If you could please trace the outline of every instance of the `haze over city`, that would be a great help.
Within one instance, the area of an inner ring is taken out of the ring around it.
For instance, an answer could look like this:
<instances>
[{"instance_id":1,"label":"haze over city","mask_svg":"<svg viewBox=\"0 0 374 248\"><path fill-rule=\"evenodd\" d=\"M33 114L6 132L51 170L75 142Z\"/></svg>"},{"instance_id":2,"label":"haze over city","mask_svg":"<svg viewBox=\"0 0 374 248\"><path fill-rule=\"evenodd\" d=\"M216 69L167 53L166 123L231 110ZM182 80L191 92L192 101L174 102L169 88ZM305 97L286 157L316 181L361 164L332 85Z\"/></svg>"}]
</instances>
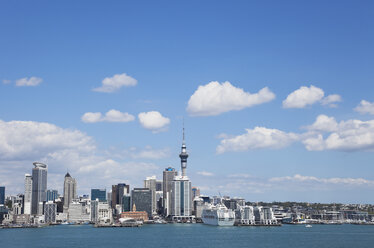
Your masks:
<instances>
[{"instance_id":1,"label":"haze over city","mask_svg":"<svg viewBox=\"0 0 374 248\"><path fill-rule=\"evenodd\" d=\"M48 165L48 188L62 191L64 177L67 172L76 178L78 194L89 194L91 188L110 188L113 183L125 182L134 187L142 187L145 177L155 175L161 180L163 170L169 166L179 169L182 140L182 128L184 123L188 155L188 175L193 186L199 187L202 194L240 196L249 201L286 201L372 203L374 187L374 120L373 51L374 37L372 11L373 3L367 0L363 6L351 1L302 1L236 2L196 1L177 3L173 1L102 2L98 1L80 2L66 1L62 3L46 1L38 5L28 1L0 2L0 185L6 187L6 194L16 194L24 191L24 176L31 171L35 160Z\"/></svg>"}]
</instances>

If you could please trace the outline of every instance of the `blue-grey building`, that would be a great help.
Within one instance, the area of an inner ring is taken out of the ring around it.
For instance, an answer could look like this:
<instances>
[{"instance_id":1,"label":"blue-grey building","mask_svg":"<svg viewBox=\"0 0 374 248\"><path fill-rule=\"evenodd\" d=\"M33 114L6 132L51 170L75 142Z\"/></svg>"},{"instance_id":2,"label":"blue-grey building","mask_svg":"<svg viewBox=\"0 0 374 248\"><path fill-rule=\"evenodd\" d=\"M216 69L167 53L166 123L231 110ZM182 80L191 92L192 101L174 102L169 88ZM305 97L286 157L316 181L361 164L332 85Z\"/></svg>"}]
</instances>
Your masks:
<instances>
[{"instance_id":1,"label":"blue-grey building","mask_svg":"<svg viewBox=\"0 0 374 248\"><path fill-rule=\"evenodd\" d=\"M122 198L122 211L125 212L131 211L131 196L129 195L124 195Z\"/></svg>"},{"instance_id":2,"label":"blue-grey building","mask_svg":"<svg viewBox=\"0 0 374 248\"><path fill-rule=\"evenodd\" d=\"M53 201L58 198L58 191L56 190L47 190L47 196L46 200L47 202L49 201Z\"/></svg>"},{"instance_id":3,"label":"blue-grey building","mask_svg":"<svg viewBox=\"0 0 374 248\"><path fill-rule=\"evenodd\" d=\"M153 216L152 215L152 193L150 189L146 188L134 188L131 193L131 200L132 202L131 207L133 211L133 206L135 205L137 211L146 211L149 217Z\"/></svg>"},{"instance_id":4,"label":"blue-grey building","mask_svg":"<svg viewBox=\"0 0 374 248\"><path fill-rule=\"evenodd\" d=\"M32 185L31 214L40 215L44 214L43 213L43 204L46 200L47 184L47 165L38 162L34 162L33 165L35 166L32 170Z\"/></svg>"},{"instance_id":5,"label":"blue-grey building","mask_svg":"<svg viewBox=\"0 0 374 248\"><path fill-rule=\"evenodd\" d=\"M0 186L0 204L3 205L5 204L5 188L4 186Z\"/></svg>"},{"instance_id":6,"label":"blue-grey building","mask_svg":"<svg viewBox=\"0 0 374 248\"><path fill-rule=\"evenodd\" d=\"M106 189L91 189L91 200L93 201L97 199L99 199L100 202L106 202Z\"/></svg>"}]
</instances>

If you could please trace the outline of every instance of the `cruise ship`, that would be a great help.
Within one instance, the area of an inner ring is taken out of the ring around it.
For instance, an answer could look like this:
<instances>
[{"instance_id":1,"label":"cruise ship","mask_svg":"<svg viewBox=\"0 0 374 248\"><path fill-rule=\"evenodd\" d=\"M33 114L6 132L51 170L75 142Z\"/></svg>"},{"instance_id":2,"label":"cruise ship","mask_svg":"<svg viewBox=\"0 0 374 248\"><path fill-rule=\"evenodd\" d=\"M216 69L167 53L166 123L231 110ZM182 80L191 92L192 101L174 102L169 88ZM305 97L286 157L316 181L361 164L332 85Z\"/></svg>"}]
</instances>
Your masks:
<instances>
[{"instance_id":1,"label":"cruise ship","mask_svg":"<svg viewBox=\"0 0 374 248\"><path fill-rule=\"evenodd\" d=\"M217 206L209 205L202 211L202 219L203 223L208 225L225 226L233 226L235 221L235 212L232 210L227 208L224 204L220 204L215 205Z\"/></svg>"}]
</instances>

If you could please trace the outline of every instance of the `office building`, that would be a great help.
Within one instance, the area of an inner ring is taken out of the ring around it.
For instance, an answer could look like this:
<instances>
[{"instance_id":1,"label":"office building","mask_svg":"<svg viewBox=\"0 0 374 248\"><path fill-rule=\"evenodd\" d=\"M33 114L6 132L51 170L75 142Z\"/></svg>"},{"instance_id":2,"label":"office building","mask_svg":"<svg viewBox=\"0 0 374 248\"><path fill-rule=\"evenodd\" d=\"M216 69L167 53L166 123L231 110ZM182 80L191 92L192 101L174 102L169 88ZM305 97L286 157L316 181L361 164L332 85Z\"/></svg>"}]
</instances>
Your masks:
<instances>
[{"instance_id":1,"label":"office building","mask_svg":"<svg viewBox=\"0 0 374 248\"><path fill-rule=\"evenodd\" d=\"M137 212L138 211L143 211L147 212L148 216L151 217L152 215L152 195L151 190L150 190L147 188L134 188L131 193L131 200L132 206L136 205Z\"/></svg>"},{"instance_id":2,"label":"office building","mask_svg":"<svg viewBox=\"0 0 374 248\"><path fill-rule=\"evenodd\" d=\"M106 189L91 189L91 200L93 201L97 199L99 199L100 202L106 202Z\"/></svg>"},{"instance_id":3,"label":"office building","mask_svg":"<svg viewBox=\"0 0 374 248\"><path fill-rule=\"evenodd\" d=\"M172 189L171 206L172 210L171 212L173 219L178 220L184 220L192 218L192 206L191 187L191 183L186 175L187 163L188 154L187 154L185 141L184 134L184 127L183 130L183 140L181 150L181 152L179 156L181 160L181 170L182 172L180 176L175 176L172 182Z\"/></svg>"},{"instance_id":4,"label":"office building","mask_svg":"<svg viewBox=\"0 0 374 248\"><path fill-rule=\"evenodd\" d=\"M47 165L37 162L33 162L34 167L32 170L32 185L31 214L38 215L42 215L43 209L43 204L46 200L47 182Z\"/></svg>"},{"instance_id":5,"label":"office building","mask_svg":"<svg viewBox=\"0 0 374 248\"><path fill-rule=\"evenodd\" d=\"M75 199L77 198L77 192L76 194L77 188L77 184L75 179L71 177L71 176L68 172L65 176L64 181L64 193L63 191L64 197L64 210L66 211L69 207L70 203Z\"/></svg>"},{"instance_id":6,"label":"office building","mask_svg":"<svg viewBox=\"0 0 374 248\"><path fill-rule=\"evenodd\" d=\"M24 194L24 214L31 214L31 208L32 190L32 176L29 174L25 174L25 180L24 187L25 187Z\"/></svg>"},{"instance_id":7,"label":"office building","mask_svg":"<svg viewBox=\"0 0 374 248\"><path fill-rule=\"evenodd\" d=\"M163 185L162 183L163 191L163 211L165 216L167 216L171 215L171 199L172 183L174 179L175 176L177 176L177 171L173 168L171 167L167 167L163 172Z\"/></svg>"},{"instance_id":8,"label":"office building","mask_svg":"<svg viewBox=\"0 0 374 248\"><path fill-rule=\"evenodd\" d=\"M69 204L68 213L68 221L72 223L82 223L89 222L91 219L90 213L90 209L86 207L84 203L78 202L74 202L73 200L73 202Z\"/></svg>"},{"instance_id":9,"label":"office building","mask_svg":"<svg viewBox=\"0 0 374 248\"><path fill-rule=\"evenodd\" d=\"M5 205L5 186L0 186L0 205Z\"/></svg>"},{"instance_id":10,"label":"office building","mask_svg":"<svg viewBox=\"0 0 374 248\"><path fill-rule=\"evenodd\" d=\"M46 200L47 202L50 201L55 201L58 197L58 191L56 190L47 190L47 196Z\"/></svg>"},{"instance_id":11,"label":"office building","mask_svg":"<svg viewBox=\"0 0 374 248\"><path fill-rule=\"evenodd\" d=\"M125 194L122 198L122 212L126 212L131 210L131 197L128 193L126 196Z\"/></svg>"},{"instance_id":12,"label":"office building","mask_svg":"<svg viewBox=\"0 0 374 248\"><path fill-rule=\"evenodd\" d=\"M196 187L192 187L191 191L192 195L192 201L196 198L194 197L199 197L200 195L200 189Z\"/></svg>"},{"instance_id":13,"label":"office building","mask_svg":"<svg viewBox=\"0 0 374 248\"><path fill-rule=\"evenodd\" d=\"M125 194L129 194L130 192L130 186L124 183L120 183L116 185L112 185L111 205L111 206L114 210L116 207L116 205L122 205L122 198Z\"/></svg>"},{"instance_id":14,"label":"office building","mask_svg":"<svg viewBox=\"0 0 374 248\"><path fill-rule=\"evenodd\" d=\"M147 188L151 190L152 202L152 213L155 214L156 212L157 205L156 192L156 185L157 183L156 176L151 176L153 177L147 177L144 181L144 188Z\"/></svg>"}]
</instances>

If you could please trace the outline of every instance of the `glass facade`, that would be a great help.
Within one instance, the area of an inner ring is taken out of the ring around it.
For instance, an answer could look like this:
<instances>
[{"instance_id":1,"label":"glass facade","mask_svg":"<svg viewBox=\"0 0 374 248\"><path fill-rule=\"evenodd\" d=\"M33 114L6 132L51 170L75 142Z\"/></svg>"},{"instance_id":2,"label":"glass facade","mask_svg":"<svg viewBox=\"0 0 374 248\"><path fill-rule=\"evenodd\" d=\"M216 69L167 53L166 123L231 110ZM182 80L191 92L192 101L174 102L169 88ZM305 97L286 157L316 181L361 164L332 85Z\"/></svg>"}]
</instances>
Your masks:
<instances>
[{"instance_id":1,"label":"glass facade","mask_svg":"<svg viewBox=\"0 0 374 248\"><path fill-rule=\"evenodd\" d=\"M5 203L5 188L6 187L2 186L0 188L0 204L4 205Z\"/></svg>"},{"instance_id":2,"label":"glass facade","mask_svg":"<svg viewBox=\"0 0 374 248\"><path fill-rule=\"evenodd\" d=\"M91 189L91 200L93 200L93 201L97 199L99 199L100 202L106 202L106 189Z\"/></svg>"}]
</instances>

